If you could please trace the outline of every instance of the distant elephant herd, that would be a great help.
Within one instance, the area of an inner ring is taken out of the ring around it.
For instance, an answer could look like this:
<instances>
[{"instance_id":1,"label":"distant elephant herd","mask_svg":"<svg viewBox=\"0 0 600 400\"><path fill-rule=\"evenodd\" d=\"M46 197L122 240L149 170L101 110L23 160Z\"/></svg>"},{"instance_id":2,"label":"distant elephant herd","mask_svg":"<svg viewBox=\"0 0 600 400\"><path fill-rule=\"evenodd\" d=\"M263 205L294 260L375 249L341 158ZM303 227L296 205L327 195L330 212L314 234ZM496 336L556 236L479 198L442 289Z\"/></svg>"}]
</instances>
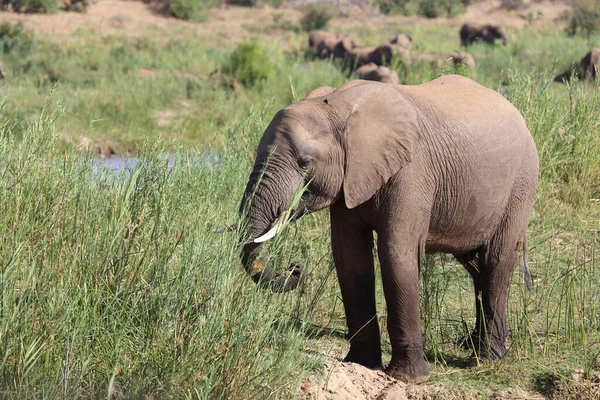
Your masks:
<instances>
[{"instance_id":1,"label":"distant elephant herd","mask_svg":"<svg viewBox=\"0 0 600 400\"><path fill-rule=\"evenodd\" d=\"M318 58L325 59L333 58L342 60L343 67L355 71L359 79L398 84L399 80L397 72L387 67L394 56L402 64L407 72L410 68L412 60L417 60L430 63L438 69L450 59L454 66L461 64L471 70L475 68L476 64L473 56L464 52L455 50L440 55L411 52L412 37L406 34L399 34L389 39L388 43L373 47L361 46L355 37L347 33L333 33L322 31L313 31L309 37L309 47ZM493 45L498 38L504 46L508 43L506 31L503 26L490 24L481 25L470 23L464 23L459 32L461 45L466 47L478 41L484 42ZM556 76L555 81L561 82L569 79L574 71L580 79L596 80L600 66L600 48L594 48L580 61L571 69Z\"/></svg>"}]
</instances>

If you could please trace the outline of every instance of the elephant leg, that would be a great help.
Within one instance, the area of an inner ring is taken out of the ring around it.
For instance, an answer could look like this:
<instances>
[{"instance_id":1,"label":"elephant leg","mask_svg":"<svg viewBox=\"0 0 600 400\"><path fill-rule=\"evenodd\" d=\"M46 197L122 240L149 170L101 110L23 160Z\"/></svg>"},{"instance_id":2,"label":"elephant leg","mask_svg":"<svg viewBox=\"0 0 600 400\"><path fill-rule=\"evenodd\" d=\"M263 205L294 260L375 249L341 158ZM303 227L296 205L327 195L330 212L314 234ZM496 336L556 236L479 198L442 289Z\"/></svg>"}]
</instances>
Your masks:
<instances>
[{"instance_id":1,"label":"elephant leg","mask_svg":"<svg viewBox=\"0 0 600 400\"><path fill-rule=\"evenodd\" d=\"M373 257L373 230L351 224L347 217L349 213L344 205L335 204L330 209L332 250L338 279L341 290L348 328L351 347L344 361L353 362L372 368L383 368L381 353L380 334L376 311L374 262Z\"/></svg>"},{"instance_id":2,"label":"elephant leg","mask_svg":"<svg viewBox=\"0 0 600 400\"><path fill-rule=\"evenodd\" d=\"M478 299L478 295L482 292L480 272L481 270L481 265L479 257L479 249L472 252L460 254L454 254L454 257L462 264L472 277L474 284L476 323L474 330L463 340L461 346L465 349L471 349L475 350L480 348L481 344L478 333L480 332L481 328L480 324L482 320L482 312L481 303Z\"/></svg>"},{"instance_id":3,"label":"elephant leg","mask_svg":"<svg viewBox=\"0 0 600 400\"><path fill-rule=\"evenodd\" d=\"M427 233L421 235L422 240L412 232L401 233L390 236L382 232L378 237L378 247L384 291L388 314L387 322L392 350L392 357L390 363L386 369L386 373L399 380L409 383L415 383L427 380L429 376L429 368L424 357L419 307L419 267L424 255L424 241Z\"/></svg>"},{"instance_id":4,"label":"elephant leg","mask_svg":"<svg viewBox=\"0 0 600 400\"><path fill-rule=\"evenodd\" d=\"M498 251L497 255L493 255L483 264L480 280L480 289L476 294L477 319L475 333L477 340L474 351L482 358L502 359L507 353L505 342L508 335L508 324L506 311L509 282L512 272L518 261L518 252L514 243L511 249L505 248Z\"/></svg>"},{"instance_id":5,"label":"elephant leg","mask_svg":"<svg viewBox=\"0 0 600 400\"><path fill-rule=\"evenodd\" d=\"M511 275L518 262L522 242L525 238L526 224L531 207L526 205L509 214L502 222L498 230L491 240L488 246L484 246L479 254L481 265L479 284L480 291L476 296L476 305L481 311L476 327L476 333L479 338L480 346L478 352L481 357L493 359L500 359L506 356L507 352L505 343L509 330L506 310L508 291Z\"/></svg>"}]
</instances>

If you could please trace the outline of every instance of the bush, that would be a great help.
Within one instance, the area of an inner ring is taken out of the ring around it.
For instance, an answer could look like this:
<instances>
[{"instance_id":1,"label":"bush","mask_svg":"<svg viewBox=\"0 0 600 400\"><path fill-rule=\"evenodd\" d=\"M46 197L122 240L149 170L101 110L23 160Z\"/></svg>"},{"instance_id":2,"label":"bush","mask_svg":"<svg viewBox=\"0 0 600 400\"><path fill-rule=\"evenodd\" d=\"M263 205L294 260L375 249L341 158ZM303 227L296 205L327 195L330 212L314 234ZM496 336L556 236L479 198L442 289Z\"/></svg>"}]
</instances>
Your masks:
<instances>
[{"instance_id":1,"label":"bush","mask_svg":"<svg viewBox=\"0 0 600 400\"><path fill-rule=\"evenodd\" d=\"M527 6L524 2L524 0L502 0L500 6L500 8L507 10L514 10L526 8Z\"/></svg>"},{"instance_id":2,"label":"bush","mask_svg":"<svg viewBox=\"0 0 600 400\"><path fill-rule=\"evenodd\" d=\"M254 0L229 0L228 3L234 5L251 7L256 5L258 1Z\"/></svg>"},{"instance_id":3,"label":"bush","mask_svg":"<svg viewBox=\"0 0 600 400\"><path fill-rule=\"evenodd\" d=\"M0 49L2 49L3 53L9 53L16 49L25 52L29 50L33 47L33 39L31 34L25 30L25 28L22 22L15 24L7 22L0 25Z\"/></svg>"},{"instance_id":4,"label":"bush","mask_svg":"<svg viewBox=\"0 0 600 400\"><path fill-rule=\"evenodd\" d=\"M313 5L305 8L302 19L300 21L301 26L303 30L307 31L307 32L324 28L328 24L329 20L333 17L333 13L331 8L327 6L323 5Z\"/></svg>"},{"instance_id":5,"label":"bush","mask_svg":"<svg viewBox=\"0 0 600 400\"><path fill-rule=\"evenodd\" d=\"M465 11L465 8L461 0L421 0L419 3L419 14L425 16L429 18L446 17L453 17Z\"/></svg>"},{"instance_id":6,"label":"bush","mask_svg":"<svg viewBox=\"0 0 600 400\"><path fill-rule=\"evenodd\" d=\"M89 7L90 3L91 0L66 0L62 8L66 11L81 12L85 12L85 10Z\"/></svg>"},{"instance_id":7,"label":"bush","mask_svg":"<svg viewBox=\"0 0 600 400\"><path fill-rule=\"evenodd\" d=\"M52 13L56 12L60 9L63 9L67 11L77 11L82 12L86 10L91 0L0 0L0 8L4 10L11 9L16 12L31 13Z\"/></svg>"},{"instance_id":8,"label":"bush","mask_svg":"<svg viewBox=\"0 0 600 400\"><path fill-rule=\"evenodd\" d=\"M577 0L573 7L573 11L570 20L569 24L566 29L569 36L573 36L579 34L589 37L592 34L596 32L600 32L600 9L597 4L597 0Z\"/></svg>"},{"instance_id":9,"label":"bush","mask_svg":"<svg viewBox=\"0 0 600 400\"><path fill-rule=\"evenodd\" d=\"M59 3L58 0L2 0L2 8L5 9L12 8L16 12L41 13L52 13L58 11L59 7Z\"/></svg>"},{"instance_id":10,"label":"bush","mask_svg":"<svg viewBox=\"0 0 600 400\"><path fill-rule=\"evenodd\" d=\"M202 11L217 5L217 0L169 0L169 11L173 17L185 20L198 21L203 20L203 16Z\"/></svg>"},{"instance_id":11,"label":"bush","mask_svg":"<svg viewBox=\"0 0 600 400\"><path fill-rule=\"evenodd\" d=\"M379 7L384 14L397 13L408 15L418 14L429 18L446 17L453 17L465 11L465 4L464 0L380 0Z\"/></svg>"},{"instance_id":12,"label":"bush","mask_svg":"<svg viewBox=\"0 0 600 400\"><path fill-rule=\"evenodd\" d=\"M227 61L223 66L223 72L232 76L246 86L250 86L261 80L268 78L272 70L272 66L266 53L262 47L256 42L240 42Z\"/></svg>"}]
</instances>

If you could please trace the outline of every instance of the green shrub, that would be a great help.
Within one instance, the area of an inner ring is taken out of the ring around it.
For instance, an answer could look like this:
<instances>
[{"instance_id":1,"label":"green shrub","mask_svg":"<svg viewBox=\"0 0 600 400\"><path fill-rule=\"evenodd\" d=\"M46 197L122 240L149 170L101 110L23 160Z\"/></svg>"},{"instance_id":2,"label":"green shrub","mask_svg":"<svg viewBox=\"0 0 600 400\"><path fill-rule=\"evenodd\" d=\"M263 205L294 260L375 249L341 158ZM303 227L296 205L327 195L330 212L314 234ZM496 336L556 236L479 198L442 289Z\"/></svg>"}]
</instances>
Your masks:
<instances>
[{"instance_id":1,"label":"green shrub","mask_svg":"<svg viewBox=\"0 0 600 400\"><path fill-rule=\"evenodd\" d=\"M59 7L59 0L2 0L2 8L5 9L11 8L16 12L39 13L52 13L58 11Z\"/></svg>"},{"instance_id":2,"label":"green shrub","mask_svg":"<svg viewBox=\"0 0 600 400\"><path fill-rule=\"evenodd\" d=\"M419 14L425 16L429 18L446 17L453 17L465 11L465 8L461 0L421 0L419 4Z\"/></svg>"},{"instance_id":3,"label":"green shrub","mask_svg":"<svg viewBox=\"0 0 600 400\"><path fill-rule=\"evenodd\" d=\"M0 48L5 53L9 53L16 49L25 52L29 50L33 47L33 39L31 34L25 30L25 28L22 22L15 24L8 22L0 24Z\"/></svg>"},{"instance_id":4,"label":"green shrub","mask_svg":"<svg viewBox=\"0 0 600 400\"><path fill-rule=\"evenodd\" d=\"M570 37L578 34L589 37L592 34L596 32L600 32L600 8L598 7L597 0L577 0L573 7L573 9L569 23L566 29L566 31Z\"/></svg>"},{"instance_id":5,"label":"green shrub","mask_svg":"<svg viewBox=\"0 0 600 400\"><path fill-rule=\"evenodd\" d=\"M328 24L329 20L333 17L333 13L331 8L327 6L323 5L312 5L305 8L300 23L303 30L308 31L306 32L324 28Z\"/></svg>"},{"instance_id":6,"label":"green shrub","mask_svg":"<svg viewBox=\"0 0 600 400\"><path fill-rule=\"evenodd\" d=\"M63 5L62 8L67 11L80 12L85 12L89 6L91 0L66 0Z\"/></svg>"},{"instance_id":7,"label":"green shrub","mask_svg":"<svg viewBox=\"0 0 600 400\"><path fill-rule=\"evenodd\" d=\"M385 14L398 13L406 15L411 15L418 14L429 18L446 17L453 17L464 12L466 10L464 0L380 0L379 5L380 10Z\"/></svg>"},{"instance_id":8,"label":"green shrub","mask_svg":"<svg viewBox=\"0 0 600 400\"><path fill-rule=\"evenodd\" d=\"M258 1L254 0L229 0L228 3L234 5L251 7L256 5Z\"/></svg>"},{"instance_id":9,"label":"green shrub","mask_svg":"<svg viewBox=\"0 0 600 400\"><path fill-rule=\"evenodd\" d=\"M216 6L217 4L216 0L169 0L169 11L174 17L185 20L200 21L204 19L202 12L207 9Z\"/></svg>"},{"instance_id":10,"label":"green shrub","mask_svg":"<svg viewBox=\"0 0 600 400\"><path fill-rule=\"evenodd\" d=\"M271 74L272 68L268 55L262 47L256 42L240 42L223 66L223 72L232 76L246 86L250 86L261 80L266 79Z\"/></svg>"}]
</instances>

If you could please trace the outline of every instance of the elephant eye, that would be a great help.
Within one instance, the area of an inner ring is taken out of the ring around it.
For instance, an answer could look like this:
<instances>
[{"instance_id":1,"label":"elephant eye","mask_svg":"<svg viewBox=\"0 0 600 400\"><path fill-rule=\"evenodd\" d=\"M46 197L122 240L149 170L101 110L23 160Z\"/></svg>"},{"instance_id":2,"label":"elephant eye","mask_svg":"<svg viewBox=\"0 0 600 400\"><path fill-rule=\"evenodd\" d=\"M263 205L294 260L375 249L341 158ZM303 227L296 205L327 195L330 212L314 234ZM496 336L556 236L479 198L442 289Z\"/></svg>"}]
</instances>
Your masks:
<instances>
[{"instance_id":1,"label":"elephant eye","mask_svg":"<svg viewBox=\"0 0 600 400\"><path fill-rule=\"evenodd\" d=\"M310 156L301 156L298 160L298 164L301 169L305 171L307 171L312 163L313 162L313 158Z\"/></svg>"}]
</instances>

